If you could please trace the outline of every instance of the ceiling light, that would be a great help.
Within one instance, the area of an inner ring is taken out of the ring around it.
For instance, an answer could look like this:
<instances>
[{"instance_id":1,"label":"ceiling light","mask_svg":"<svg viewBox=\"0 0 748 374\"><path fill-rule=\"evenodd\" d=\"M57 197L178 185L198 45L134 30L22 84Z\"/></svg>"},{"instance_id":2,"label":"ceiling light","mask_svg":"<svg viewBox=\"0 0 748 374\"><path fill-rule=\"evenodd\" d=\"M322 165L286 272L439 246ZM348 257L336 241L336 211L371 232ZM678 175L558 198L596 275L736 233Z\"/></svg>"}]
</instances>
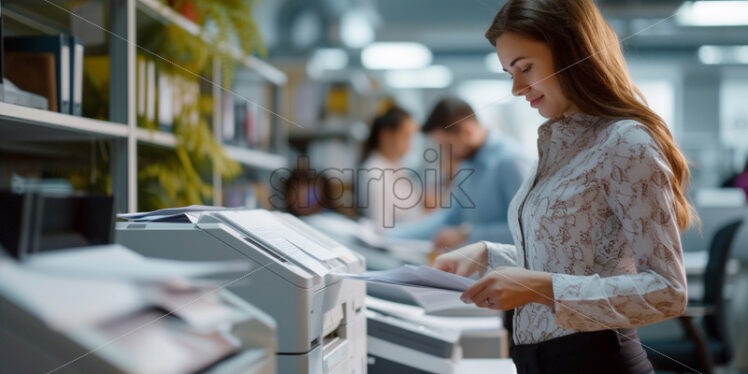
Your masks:
<instances>
[{"instance_id":1,"label":"ceiling light","mask_svg":"<svg viewBox=\"0 0 748 374\"><path fill-rule=\"evenodd\" d=\"M742 46L724 46L704 45L699 48L698 53L698 57L703 64L748 64L748 45Z\"/></svg>"},{"instance_id":2,"label":"ceiling light","mask_svg":"<svg viewBox=\"0 0 748 374\"><path fill-rule=\"evenodd\" d=\"M353 48L361 48L369 44L374 41L375 35L371 20L363 10L350 10L343 14L340 24L340 30L341 40L346 47Z\"/></svg>"},{"instance_id":3,"label":"ceiling light","mask_svg":"<svg viewBox=\"0 0 748 374\"><path fill-rule=\"evenodd\" d=\"M419 43L403 42L382 42L371 44L364 48L361 55L362 65L368 69L410 69L423 68L430 65L433 57L431 51L424 45Z\"/></svg>"},{"instance_id":4,"label":"ceiling light","mask_svg":"<svg viewBox=\"0 0 748 374\"><path fill-rule=\"evenodd\" d=\"M385 81L388 86L395 88L443 88L447 87L452 83L453 75L450 69L444 66L435 65L420 69L398 70L390 70L385 73Z\"/></svg>"},{"instance_id":5,"label":"ceiling light","mask_svg":"<svg viewBox=\"0 0 748 374\"><path fill-rule=\"evenodd\" d=\"M348 54L343 49L335 48L321 48L314 51L307 64L307 71L310 76L317 77L326 71L337 71L345 69L348 64Z\"/></svg>"},{"instance_id":6,"label":"ceiling light","mask_svg":"<svg viewBox=\"0 0 748 374\"><path fill-rule=\"evenodd\" d=\"M686 1L680 6L676 12L676 20L678 24L686 26L735 26L748 25L748 1Z\"/></svg>"}]
</instances>

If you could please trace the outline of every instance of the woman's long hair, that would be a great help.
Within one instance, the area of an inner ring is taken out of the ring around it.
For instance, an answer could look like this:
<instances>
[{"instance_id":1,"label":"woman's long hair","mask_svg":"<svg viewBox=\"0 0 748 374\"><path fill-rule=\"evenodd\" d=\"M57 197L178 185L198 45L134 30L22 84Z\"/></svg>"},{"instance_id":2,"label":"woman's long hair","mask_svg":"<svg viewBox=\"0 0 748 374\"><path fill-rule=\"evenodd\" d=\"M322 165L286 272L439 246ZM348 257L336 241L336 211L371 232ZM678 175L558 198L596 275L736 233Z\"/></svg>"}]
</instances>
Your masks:
<instances>
[{"instance_id":1,"label":"woman's long hair","mask_svg":"<svg viewBox=\"0 0 748 374\"><path fill-rule=\"evenodd\" d=\"M558 79L565 96L579 108L581 112L606 118L633 119L645 125L664 154L673 173L671 184L675 197L675 208L678 227L685 230L696 217L693 208L685 196L690 176L687 160L677 147L670 132L662 118L649 108L644 97L629 76L618 38L591 0L509 0L497 13L485 35L493 46L500 35L510 32L545 43L551 51Z\"/></svg>"},{"instance_id":2,"label":"woman's long hair","mask_svg":"<svg viewBox=\"0 0 748 374\"><path fill-rule=\"evenodd\" d=\"M362 163L372 152L380 147L379 140L381 133L386 130L397 130L407 119L411 117L409 113L400 107L393 106L383 114L375 118L370 129L369 136L364 146L361 158Z\"/></svg>"}]
</instances>

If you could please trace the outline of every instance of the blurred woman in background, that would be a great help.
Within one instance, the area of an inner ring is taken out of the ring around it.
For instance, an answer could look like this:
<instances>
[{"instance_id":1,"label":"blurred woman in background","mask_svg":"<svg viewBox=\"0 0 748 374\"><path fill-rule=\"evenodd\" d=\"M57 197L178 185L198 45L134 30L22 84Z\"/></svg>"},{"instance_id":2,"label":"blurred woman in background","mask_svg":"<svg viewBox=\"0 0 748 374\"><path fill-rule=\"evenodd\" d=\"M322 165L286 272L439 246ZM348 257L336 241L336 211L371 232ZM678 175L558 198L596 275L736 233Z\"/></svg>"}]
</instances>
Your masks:
<instances>
[{"instance_id":1,"label":"blurred woman in background","mask_svg":"<svg viewBox=\"0 0 748 374\"><path fill-rule=\"evenodd\" d=\"M418 131L418 126L410 114L401 108L394 106L373 121L368 138L364 146L361 168L358 170L356 187L358 208L364 216L370 219L379 231L393 227L396 223L413 219L422 216L421 187L413 178L414 172L402 167L402 160L409 150L413 134Z\"/></svg>"}]
</instances>

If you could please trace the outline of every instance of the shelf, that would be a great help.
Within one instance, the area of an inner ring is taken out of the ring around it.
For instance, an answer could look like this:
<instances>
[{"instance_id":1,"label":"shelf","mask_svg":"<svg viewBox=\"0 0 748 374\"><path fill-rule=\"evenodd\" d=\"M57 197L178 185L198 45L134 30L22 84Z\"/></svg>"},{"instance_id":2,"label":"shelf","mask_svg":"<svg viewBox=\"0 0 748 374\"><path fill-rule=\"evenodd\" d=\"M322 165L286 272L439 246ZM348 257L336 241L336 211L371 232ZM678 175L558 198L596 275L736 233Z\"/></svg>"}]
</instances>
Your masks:
<instances>
[{"instance_id":1,"label":"shelf","mask_svg":"<svg viewBox=\"0 0 748 374\"><path fill-rule=\"evenodd\" d=\"M224 150L228 156L243 165L254 168L271 170L274 169L286 167L287 163L286 159L282 156L266 152L235 146L224 145ZM143 128L139 128L135 131L138 142L161 147L173 149L176 145L176 137L172 134L157 130L151 130Z\"/></svg>"},{"instance_id":2,"label":"shelf","mask_svg":"<svg viewBox=\"0 0 748 374\"><path fill-rule=\"evenodd\" d=\"M228 156L245 166L262 169L271 170L288 167L288 163L285 157L276 154L234 146L224 145L224 148Z\"/></svg>"},{"instance_id":3,"label":"shelf","mask_svg":"<svg viewBox=\"0 0 748 374\"><path fill-rule=\"evenodd\" d=\"M36 141L83 140L94 138L126 138L128 134L128 128L125 124L121 124L37 109L0 102L0 136L3 140Z\"/></svg>"},{"instance_id":4,"label":"shelf","mask_svg":"<svg viewBox=\"0 0 748 374\"><path fill-rule=\"evenodd\" d=\"M167 5L156 0L137 0L137 8L146 14L162 23L169 24L167 23L175 24L189 33L196 36L200 36L207 43L214 42L204 35L199 25L186 18ZM276 68L259 58L245 55L239 48L228 47L228 54L239 62L265 79L276 85L284 85L287 81L287 77L284 72Z\"/></svg>"},{"instance_id":5,"label":"shelf","mask_svg":"<svg viewBox=\"0 0 748 374\"><path fill-rule=\"evenodd\" d=\"M176 148L176 138L173 134L157 130L152 130L144 128L136 128L136 137L139 142L152 145L159 146L166 148Z\"/></svg>"},{"instance_id":6,"label":"shelf","mask_svg":"<svg viewBox=\"0 0 748 374\"><path fill-rule=\"evenodd\" d=\"M289 131L289 139L293 141L306 141L330 139L343 139L364 140L368 134L368 128L364 123L358 122L323 124L319 127L313 128L294 129Z\"/></svg>"}]
</instances>

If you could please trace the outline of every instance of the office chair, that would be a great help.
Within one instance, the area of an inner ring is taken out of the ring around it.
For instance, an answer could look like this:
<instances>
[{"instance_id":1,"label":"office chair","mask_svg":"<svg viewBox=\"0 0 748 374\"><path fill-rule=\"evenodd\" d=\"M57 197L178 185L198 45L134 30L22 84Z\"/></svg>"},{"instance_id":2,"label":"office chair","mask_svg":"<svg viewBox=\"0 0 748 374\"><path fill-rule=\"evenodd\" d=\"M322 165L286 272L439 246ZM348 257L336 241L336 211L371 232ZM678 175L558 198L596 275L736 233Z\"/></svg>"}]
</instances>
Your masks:
<instances>
[{"instance_id":1,"label":"office chair","mask_svg":"<svg viewBox=\"0 0 748 374\"><path fill-rule=\"evenodd\" d=\"M665 370L680 373L697 371L706 374L712 374L712 366L725 364L731 360L732 354L729 338L725 327L726 315L726 309L723 297L723 291L726 275L726 267L733 240L743 220L739 220L725 225L716 232L711 241L708 261L704 274L704 293L701 301L689 301L688 306L684 314L678 318L687 338L680 337L647 341L643 342L649 358L656 370ZM701 326L694 321L701 316Z\"/></svg>"}]
</instances>

